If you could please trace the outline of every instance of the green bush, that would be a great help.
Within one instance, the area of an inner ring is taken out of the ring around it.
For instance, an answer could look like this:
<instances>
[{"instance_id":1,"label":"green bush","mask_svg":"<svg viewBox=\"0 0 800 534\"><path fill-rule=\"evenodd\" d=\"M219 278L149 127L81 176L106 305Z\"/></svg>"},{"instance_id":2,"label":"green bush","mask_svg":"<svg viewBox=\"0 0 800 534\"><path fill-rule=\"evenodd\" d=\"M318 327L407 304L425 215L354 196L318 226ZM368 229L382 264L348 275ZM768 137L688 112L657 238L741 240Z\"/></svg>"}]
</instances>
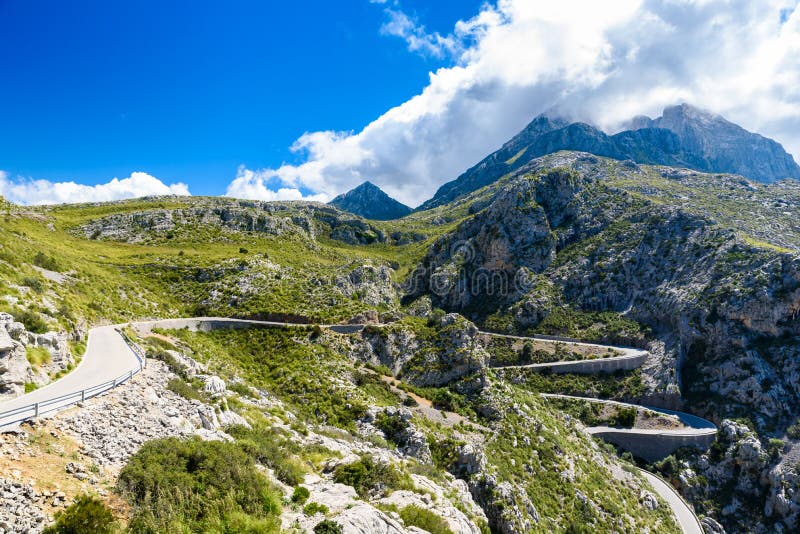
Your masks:
<instances>
[{"instance_id":1,"label":"green bush","mask_svg":"<svg viewBox=\"0 0 800 534\"><path fill-rule=\"evenodd\" d=\"M310 502L312 503L307 504L303 509L304 514L308 516L312 516L318 513L327 514L329 510L327 506L325 505L314 502Z\"/></svg>"},{"instance_id":2,"label":"green bush","mask_svg":"<svg viewBox=\"0 0 800 534\"><path fill-rule=\"evenodd\" d=\"M409 505L400 510L399 514L404 523L407 527L411 526L415 526L427 531L431 534L453 534L446 520L432 512L416 505Z\"/></svg>"},{"instance_id":3,"label":"green bush","mask_svg":"<svg viewBox=\"0 0 800 534\"><path fill-rule=\"evenodd\" d=\"M148 348L146 354L147 358L152 359L159 360L165 363L171 372L175 374L179 377L184 380L188 379L184 367L178 363L174 356L164 350Z\"/></svg>"},{"instance_id":4,"label":"green bush","mask_svg":"<svg viewBox=\"0 0 800 534\"><path fill-rule=\"evenodd\" d=\"M256 396L253 392L250 387L243 383L239 382L233 382L227 386L227 389L238 394L243 397L250 398L256 398Z\"/></svg>"},{"instance_id":5,"label":"green bush","mask_svg":"<svg viewBox=\"0 0 800 534\"><path fill-rule=\"evenodd\" d=\"M396 489L413 489L413 484L409 476L400 472L392 464L377 462L367 456L363 456L359 461L339 466L334 473L334 482L352 486L362 498L366 498L372 494L382 495L387 494Z\"/></svg>"},{"instance_id":6,"label":"green bush","mask_svg":"<svg viewBox=\"0 0 800 534\"><path fill-rule=\"evenodd\" d=\"M52 359L51 354L45 347L29 347L26 348L26 357L30 365L35 368L39 368L43 365L50 363Z\"/></svg>"},{"instance_id":7,"label":"green bush","mask_svg":"<svg viewBox=\"0 0 800 534\"><path fill-rule=\"evenodd\" d=\"M166 438L145 443L122 470L118 480L118 488L132 507L129 527L132 532L150 533L165 532L241 532L277 532L279 528L280 501L278 492L256 468L253 459L234 443L215 441L203 441L198 438L186 439Z\"/></svg>"},{"instance_id":8,"label":"green bush","mask_svg":"<svg viewBox=\"0 0 800 534\"><path fill-rule=\"evenodd\" d=\"M302 505L309 499L310 493L308 489L302 486L296 486L291 498L292 502Z\"/></svg>"},{"instance_id":9,"label":"green bush","mask_svg":"<svg viewBox=\"0 0 800 534\"><path fill-rule=\"evenodd\" d=\"M408 423L402 419L399 413L390 416L384 412L380 412L375 419L375 426L382 431L389 440L396 442L399 436L403 435L408 427Z\"/></svg>"},{"instance_id":10,"label":"green bush","mask_svg":"<svg viewBox=\"0 0 800 534\"><path fill-rule=\"evenodd\" d=\"M314 534L342 534L343 530L342 526L335 522L327 519L326 519L318 523L314 528Z\"/></svg>"},{"instance_id":11,"label":"green bush","mask_svg":"<svg viewBox=\"0 0 800 534\"><path fill-rule=\"evenodd\" d=\"M22 323L28 331L35 333L44 333L48 331L48 325L37 312L27 310L16 309L12 313L16 320Z\"/></svg>"},{"instance_id":12,"label":"green bush","mask_svg":"<svg viewBox=\"0 0 800 534\"><path fill-rule=\"evenodd\" d=\"M207 396L196 389L184 380L180 378L174 378L169 381L166 388L187 400L198 400L205 401L207 400Z\"/></svg>"},{"instance_id":13,"label":"green bush","mask_svg":"<svg viewBox=\"0 0 800 534\"><path fill-rule=\"evenodd\" d=\"M610 426L625 428L633 428L637 414L636 408L630 407L620 407L610 422Z\"/></svg>"},{"instance_id":14,"label":"green bush","mask_svg":"<svg viewBox=\"0 0 800 534\"><path fill-rule=\"evenodd\" d=\"M463 398L459 395L445 388L440 388L433 391L430 399L434 406L435 407L442 410L452 411L456 411L464 405Z\"/></svg>"},{"instance_id":15,"label":"green bush","mask_svg":"<svg viewBox=\"0 0 800 534\"><path fill-rule=\"evenodd\" d=\"M43 281L39 278L33 277L25 277L22 281L22 285L30 288L37 293L42 293L44 290L44 285Z\"/></svg>"},{"instance_id":16,"label":"green bush","mask_svg":"<svg viewBox=\"0 0 800 534\"><path fill-rule=\"evenodd\" d=\"M450 467L457 462L459 450L466 443L450 437L435 437L429 435L427 439L428 444L431 451L432 459L435 465L439 468L448 471Z\"/></svg>"},{"instance_id":17,"label":"green bush","mask_svg":"<svg viewBox=\"0 0 800 534\"><path fill-rule=\"evenodd\" d=\"M300 460L294 457L291 452L293 444L268 430L251 429L241 426L235 426L227 429L228 433L236 439L241 449L255 461L272 469L279 480L287 485L296 486L303 482L306 471Z\"/></svg>"},{"instance_id":18,"label":"green bush","mask_svg":"<svg viewBox=\"0 0 800 534\"><path fill-rule=\"evenodd\" d=\"M796 422L796 423L787 428L786 435L787 433L787 437L794 439L800 439L800 422Z\"/></svg>"},{"instance_id":19,"label":"green bush","mask_svg":"<svg viewBox=\"0 0 800 534\"><path fill-rule=\"evenodd\" d=\"M82 495L77 498L75 502L65 509L57 513L55 517L55 523L44 530L42 534L83 534L87 533L98 534L109 534L117 530L117 524L111 512L102 500L94 496Z\"/></svg>"},{"instance_id":20,"label":"green bush","mask_svg":"<svg viewBox=\"0 0 800 534\"><path fill-rule=\"evenodd\" d=\"M41 268L52 271L60 271L61 269L60 265L56 259L41 252L37 252L33 259L33 264Z\"/></svg>"}]
</instances>

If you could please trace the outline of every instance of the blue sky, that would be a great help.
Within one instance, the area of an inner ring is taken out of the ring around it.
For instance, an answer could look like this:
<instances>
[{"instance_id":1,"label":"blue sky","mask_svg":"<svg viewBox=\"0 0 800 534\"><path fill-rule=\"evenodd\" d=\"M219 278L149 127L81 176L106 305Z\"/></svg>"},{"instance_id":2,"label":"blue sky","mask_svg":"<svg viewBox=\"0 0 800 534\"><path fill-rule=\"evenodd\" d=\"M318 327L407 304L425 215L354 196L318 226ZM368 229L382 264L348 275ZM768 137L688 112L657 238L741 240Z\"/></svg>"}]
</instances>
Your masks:
<instances>
[{"instance_id":1,"label":"blue sky","mask_svg":"<svg viewBox=\"0 0 800 534\"><path fill-rule=\"evenodd\" d=\"M273 2L0 0L0 196L25 204L107 200L150 194L209 194L268 200L297 199L326 200L369 179L403 202L415 206L519 131L539 112L552 111L613 131L635 114L658 115L663 107L684 101L717 112L751 130L776 138L794 155L800 153L800 17L797 0L617 0L608 3L591 0L370 0Z\"/></svg>"},{"instance_id":2,"label":"blue sky","mask_svg":"<svg viewBox=\"0 0 800 534\"><path fill-rule=\"evenodd\" d=\"M360 0L341 2L320 1L146 2L0 0L0 168L13 176L94 184L141 170L166 182L186 182L194 194L223 194L240 165L254 168L273 167L299 158L288 149L303 132L321 130L358 130L388 109L415 95L427 84L429 71L453 60L410 53L403 39L381 34L385 6ZM481 3L461 0L408 1L402 7L432 30L449 31L457 20L474 15Z\"/></svg>"}]
</instances>

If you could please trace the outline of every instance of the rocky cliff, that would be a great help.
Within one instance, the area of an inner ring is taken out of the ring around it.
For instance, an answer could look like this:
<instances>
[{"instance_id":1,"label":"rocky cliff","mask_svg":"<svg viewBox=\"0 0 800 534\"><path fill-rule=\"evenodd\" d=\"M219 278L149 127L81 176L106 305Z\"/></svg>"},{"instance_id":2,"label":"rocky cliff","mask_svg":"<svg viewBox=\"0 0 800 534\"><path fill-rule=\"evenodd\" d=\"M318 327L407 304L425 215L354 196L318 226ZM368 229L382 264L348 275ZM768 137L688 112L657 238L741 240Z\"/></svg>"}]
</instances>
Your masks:
<instances>
[{"instance_id":1,"label":"rocky cliff","mask_svg":"<svg viewBox=\"0 0 800 534\"><path fill-rule=\"evenodd\" d=\"M727 417L749 417L760 441L782 437L800 408L796 346L800 330L800 260L796 252L798 243L790 234L770 235L769 223L750 225L742 221L743 214L766 209L774 221L784 220L779 205L798 201L783 185L759 186L740 179L642 166L576 153L561 153L538 159L488 189L465 198L474 214L435 242L406 285L412 296L429 295L437 306L467 314L481 323L514 331L559 328L566 316L573 325L588 320L586 332L595 331L599 339L648 344L656 360L642 370L645 388L639 395L649 402L680 406L720 421ZM649 327L644 339L619 329L607 312ZM741 211L726 211L704 194L724 189ZM795 525L795 507L777 517L771 504L767 515L787 527ZM711 491L721 508L731 505L731 494ZM722 514L718 519L728 526L742 520L743 514ZM751 486L751 495L764 496L771 486L760 483ZM749 515L753 528L760 524L757 516ZM770 461L759 469L770 471Z\"/></svg>"}]
</instances>

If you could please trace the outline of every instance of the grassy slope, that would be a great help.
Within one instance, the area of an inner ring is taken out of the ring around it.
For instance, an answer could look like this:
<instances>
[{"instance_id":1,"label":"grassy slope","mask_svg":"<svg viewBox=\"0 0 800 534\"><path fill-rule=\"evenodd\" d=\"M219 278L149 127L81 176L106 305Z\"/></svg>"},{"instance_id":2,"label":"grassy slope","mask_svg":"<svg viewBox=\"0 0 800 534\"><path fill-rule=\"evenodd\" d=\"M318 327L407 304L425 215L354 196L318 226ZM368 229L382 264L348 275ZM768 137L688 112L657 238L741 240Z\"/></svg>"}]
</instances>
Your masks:
<instances>
[{"instance_id":1,"label":"grassy slope","mask_svg":"<svg viewBox=\"0 0 800 534\"><path fill-rule=\"evenodd\" d=\"M648 527L659 532L678 532L666 505L654 511L647 511L640 502L638 491L627 483L611 479L607 470L598 464L596 454L608 462L611 457L594 447L590 439L574 428L574 423L523 388L501 386L497 393L505 405L517 404L522 412L508 411L501 421L503 432L489 432L484 437L489 469L502 481L510 481L522 487L540 515L537 532L565 531L591 527L595 532L613 532L619 528L618 519L631 531L639 531ZM388 405L397 404L398 399L382 381L369 379L370 375L336 350L347 336L329 333L316 336L311 328L292 329L229 330L206 333L168 331L193 350L196 358L209 364L212 371L228 378L237 377L275 394L310 424L328 423L352 432L354 423L366 404ZM458 442L459 434L453 428L415 419L416 423L439 448ZM582 503L580 495L587 495L595 505ZM439 452L446 457L454 453L453 449ZM428 467L424 474L436 476ZM574 471L573 475L565 476L564 471ZM439 462L440 470L447 464Z\"/></svg>"}]
</instances>

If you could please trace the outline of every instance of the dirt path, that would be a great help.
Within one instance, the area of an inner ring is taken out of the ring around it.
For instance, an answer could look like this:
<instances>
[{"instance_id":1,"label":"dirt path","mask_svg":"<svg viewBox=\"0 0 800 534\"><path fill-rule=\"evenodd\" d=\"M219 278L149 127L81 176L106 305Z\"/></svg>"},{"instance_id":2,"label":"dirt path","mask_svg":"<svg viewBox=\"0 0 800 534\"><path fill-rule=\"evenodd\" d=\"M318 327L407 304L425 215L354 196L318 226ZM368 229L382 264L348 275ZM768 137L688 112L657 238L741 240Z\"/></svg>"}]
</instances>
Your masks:
<instances>
[{"instance_id":1,"label":"dirt path","mask_svg":"<svg viewBox=\"0 0 800 534\"><path fill-rule=\"evenodd\" d=\"M390 389L402 399L409 397L416 401L417 406L409 407L410 411L414 412L433 422L441 424L447 427L452 427L461 424L468 425L486 432L491 432L491 429L473 422L459 414L452 412L435 408L430 400L420 396L412 392L403 390L394 384L398 381L394 378L386 375L379 375L382 381L389 385Z\"/></svg>"}]
</instances>

